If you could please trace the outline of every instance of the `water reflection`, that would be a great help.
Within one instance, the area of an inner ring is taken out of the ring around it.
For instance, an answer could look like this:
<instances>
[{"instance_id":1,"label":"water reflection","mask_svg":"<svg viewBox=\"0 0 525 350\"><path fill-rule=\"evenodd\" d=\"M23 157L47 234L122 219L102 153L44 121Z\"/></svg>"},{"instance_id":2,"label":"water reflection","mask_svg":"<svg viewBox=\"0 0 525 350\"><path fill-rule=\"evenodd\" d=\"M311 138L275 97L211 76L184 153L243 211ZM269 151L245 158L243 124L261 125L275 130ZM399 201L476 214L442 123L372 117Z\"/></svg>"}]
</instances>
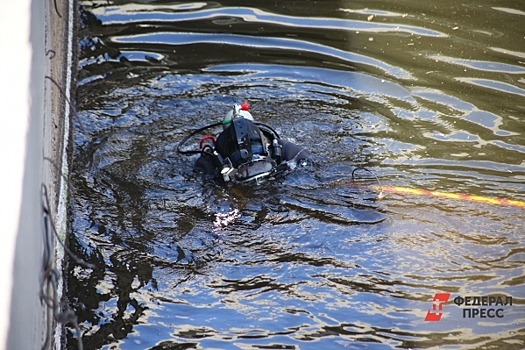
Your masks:
<instances>
[{"instance_id":1,"label":"water reflection","mask_svg":"<svg viewBox=\"0 0 525 350\"><path fill-rule=\"evenodd\" d=\"M376 173L384 184L525 200L524 129L519 116L523 114L523 54L514 44L523 39L518 1L496 9L483 3L434 6L408 2L389 4L298 3L285 2L237 7L235 3L132 3L83 2L77 119L71 189L71 250L97 267L91 270L68 261L67 298L79 316L87 349L330 348L523 348L524 209L444 198L390 194L380 200L374 181L352 182L350 174L359 165ZM192 160L175 155L176 145L191 129L219 121L233 103L248 97L255 118L276 128L281 135L307 147L317 160L316 165L262 186L224 186L203 181L192 173ZM512 295L514 304L505 307L502 319L464 319L461 308L449 302L442 322L423 322L436 291L460 295ZM67 328L67 348L74 348L73 331Z\"/></svg>"}]
</instances>

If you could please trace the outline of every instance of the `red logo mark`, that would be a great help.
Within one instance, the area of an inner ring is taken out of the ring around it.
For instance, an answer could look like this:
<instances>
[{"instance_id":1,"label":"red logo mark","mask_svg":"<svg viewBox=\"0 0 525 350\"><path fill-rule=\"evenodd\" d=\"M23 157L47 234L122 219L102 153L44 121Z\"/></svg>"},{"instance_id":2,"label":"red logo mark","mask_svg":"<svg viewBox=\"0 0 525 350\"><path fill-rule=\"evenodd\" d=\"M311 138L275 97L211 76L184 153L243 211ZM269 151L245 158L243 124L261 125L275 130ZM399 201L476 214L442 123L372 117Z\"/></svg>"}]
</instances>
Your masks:
<instances>
[{"instance_id":1,"label":"red logo mark","mask_svg":"<svg viewBox=\"0 0 525 350\"><path fill-rule=\"evenodd\" d=\"M432 309L427 312L425 319L425 321L440 321L441 318L443 314L442 312L443 306L443 304L447 303L449 299L450 295L450 293L435 293L432 303Z\"/></svg>"}]
</instances>

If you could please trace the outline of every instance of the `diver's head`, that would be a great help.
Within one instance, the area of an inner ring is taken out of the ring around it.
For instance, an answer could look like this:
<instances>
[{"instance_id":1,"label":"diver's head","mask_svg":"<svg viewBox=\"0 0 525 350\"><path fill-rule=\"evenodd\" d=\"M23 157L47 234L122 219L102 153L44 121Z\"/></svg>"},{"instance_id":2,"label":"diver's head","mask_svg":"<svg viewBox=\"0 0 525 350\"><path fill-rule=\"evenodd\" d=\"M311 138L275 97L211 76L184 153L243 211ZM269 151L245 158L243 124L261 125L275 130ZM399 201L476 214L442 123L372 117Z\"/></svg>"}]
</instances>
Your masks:
<instances>
[{"instance_id":1,"label":"diver's head","mask_svg":"<svg viewBox=\"0 0 525 350\"><path fill-rule=\"evenodd\" d=\"M233 119L238 118L244 118L253 121L254 119L250 112L249 111L249 106L247 102L243 102L242 104L235 104L232 110L229 111L225 116L223 120L223 129L225 129L231 124Z\"/></svg>"}]
</instances>

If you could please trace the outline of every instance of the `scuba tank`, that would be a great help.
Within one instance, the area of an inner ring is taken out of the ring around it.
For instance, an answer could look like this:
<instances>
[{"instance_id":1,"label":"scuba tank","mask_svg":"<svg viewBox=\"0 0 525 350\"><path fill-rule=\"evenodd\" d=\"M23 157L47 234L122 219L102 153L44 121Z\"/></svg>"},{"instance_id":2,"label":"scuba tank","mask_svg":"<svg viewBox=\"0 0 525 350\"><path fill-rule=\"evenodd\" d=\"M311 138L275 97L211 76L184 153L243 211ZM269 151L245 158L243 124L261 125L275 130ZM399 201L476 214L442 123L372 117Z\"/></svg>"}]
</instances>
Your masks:
<instances>
[{"instance_id":1,"label":"scuba tank","mask_svg":"<svg viewBox=\"0 0 525 350\"><path fill-rule=\"evenodd\" d=\"M239 118L244 118L253 121L253 117L249 111L249 106L247 102L243 102L242 104L235 104L232 110L229 111L224 117L222 122L223 130L225 130L232 125L233 120ZM219 156L222 162L222 167L220 172L225 182L229 182L236 171L236 169L229 158L223 159Z\"/></svg>"},{"instance_id":2,"label":"scuba tank","mask_svg":"<svg viewBox=\"0 0 525 350\"><path fill-rule=\"evenodd\" d=\"M243 102L242 104L235 104L233 109L228 112L225 116L222 123L223 125L223 129L226 129L231 124L233 119L241 117L249 120L254 121L253 117L249 111L249 106L247 102Z\"/></svg>"}]
</instances>

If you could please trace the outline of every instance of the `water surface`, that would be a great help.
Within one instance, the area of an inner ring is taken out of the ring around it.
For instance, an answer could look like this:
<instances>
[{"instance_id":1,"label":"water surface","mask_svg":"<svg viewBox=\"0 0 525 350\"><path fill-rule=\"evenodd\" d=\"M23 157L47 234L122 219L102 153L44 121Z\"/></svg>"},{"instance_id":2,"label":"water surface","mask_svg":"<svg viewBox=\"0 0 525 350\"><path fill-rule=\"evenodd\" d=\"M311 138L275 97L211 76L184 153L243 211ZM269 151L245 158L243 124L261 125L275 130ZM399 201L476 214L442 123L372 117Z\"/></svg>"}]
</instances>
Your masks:
<instances>
[{"instance_id":1,"label":"water surface","mask_svg":"<svg viewBox=\"0 0 525 350\"><path fill-rule=\"evenodd\" d=\"M409 1L235 2L81 1L80 54L71 192L70 249L95 268L86 268L70 260L67 270L67 299L78 315L86 349L309 349L368 348L521 349L525 347L524 289L525 275L525 208L430 195L419 189L525 201L525 48L524 11L522 1L508 1L502 6L489 1L428 3ZM225 186L204 181L192 172L193 158L182 157L175 152L178 141L195 128L220 121L233 104L248 98L255 119L273 126L283 137L305 146L315 156L316 164L262 186ZM504 305L502 318L468 318L451 300L459 296L512 296L513 305ZM436 291L452 294L440 322L424 322ZM366 167L385 185L417 189L412 193L380 193L368 171L357 171L359 182L350 180L355 167ZM67 348L75 349L74 329L67 329Z\"/></svg>"}]
</instances>

